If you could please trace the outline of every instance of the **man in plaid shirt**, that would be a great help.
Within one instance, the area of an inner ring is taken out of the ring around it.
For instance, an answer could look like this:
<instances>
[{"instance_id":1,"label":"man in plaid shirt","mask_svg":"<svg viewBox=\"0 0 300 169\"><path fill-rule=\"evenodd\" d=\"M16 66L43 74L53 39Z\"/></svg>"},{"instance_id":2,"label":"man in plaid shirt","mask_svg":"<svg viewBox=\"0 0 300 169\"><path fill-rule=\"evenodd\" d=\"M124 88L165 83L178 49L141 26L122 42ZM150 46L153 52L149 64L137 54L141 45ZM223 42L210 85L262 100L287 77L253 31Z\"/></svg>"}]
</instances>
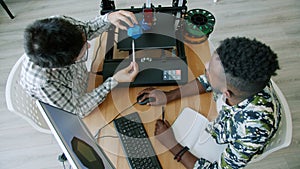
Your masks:
<instances>
[{"instance_id":1,"label":"man in plaid shirt","mask_svg":"<svg viewBox=\"0 0 300 169\"><path fill-rule=\"evenodd\" d=\"M87 92L88 73L85 62L87 59L87 51L90 45L87 41L92 39L98 36L108 29L111 24L126 31L127 27L119 23L123 22L130 26L138 23L133 13L121 10L101 16L97 16L95 19L85 22L80 21L70 17L62 16L57 16L39 20L36 21L25 29L24 37L25 41L25 51L27 56L23 62L21 74L21 85L29 94L37 99L70 112L77 114L82 117L87 115L102 102L104 101L108 93L121 82L132 82L138 73L138 65L133 62L127 67L121 70L108 79L102 84L90 92Z\"/></svg>"}]
</instances>

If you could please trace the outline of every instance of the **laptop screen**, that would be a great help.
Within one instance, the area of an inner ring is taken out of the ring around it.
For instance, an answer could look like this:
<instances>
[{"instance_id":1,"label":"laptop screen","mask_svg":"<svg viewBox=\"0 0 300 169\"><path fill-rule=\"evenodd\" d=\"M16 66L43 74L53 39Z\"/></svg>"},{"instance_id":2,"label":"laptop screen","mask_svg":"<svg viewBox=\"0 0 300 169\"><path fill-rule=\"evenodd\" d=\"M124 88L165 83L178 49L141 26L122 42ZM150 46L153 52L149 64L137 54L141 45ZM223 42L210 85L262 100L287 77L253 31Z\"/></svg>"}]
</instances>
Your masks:
<instances>
[{"instance_id":1,"label":"laptop screen","mask_svg":"<svg viewBox=\"0 0 300 169\"><path fill-rule=\"evenodd\" d=\"M69 162L73 168L84 169L114 169L114 167L108 158L103 151L96 142L87 128L80 118L76 115L42 102L37 100L37 104L51 131L54 135L56 139L63 151Z\"/></svg>"}]
</instances>

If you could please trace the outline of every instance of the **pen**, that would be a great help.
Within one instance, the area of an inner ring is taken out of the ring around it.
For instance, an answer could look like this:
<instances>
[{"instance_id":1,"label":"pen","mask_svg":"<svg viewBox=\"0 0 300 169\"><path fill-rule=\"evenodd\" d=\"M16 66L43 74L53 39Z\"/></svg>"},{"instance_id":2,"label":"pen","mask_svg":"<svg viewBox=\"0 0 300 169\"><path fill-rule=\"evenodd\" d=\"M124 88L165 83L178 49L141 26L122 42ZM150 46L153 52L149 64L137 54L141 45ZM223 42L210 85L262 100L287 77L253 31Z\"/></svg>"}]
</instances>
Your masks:
<instances>
[{"instance_id":1,"label":"pen","mask_svg":"<svg viewBox=\"0 0 300 169\"><path fill-rule=\"evenodd\" d=\"M164 106L162 106L162 119L164 122L165 118L165 113Z\"/></svg>"},{"instance_id":2,"label":"pen","mask_svg":"<svg viewBox=\"0 0 300 169\"><path fill-rule=\"evenodd\" d=\"M135 62L135 47L134 40L132 40L132 54L133 62Z\"/></svg>"}]
</instances>

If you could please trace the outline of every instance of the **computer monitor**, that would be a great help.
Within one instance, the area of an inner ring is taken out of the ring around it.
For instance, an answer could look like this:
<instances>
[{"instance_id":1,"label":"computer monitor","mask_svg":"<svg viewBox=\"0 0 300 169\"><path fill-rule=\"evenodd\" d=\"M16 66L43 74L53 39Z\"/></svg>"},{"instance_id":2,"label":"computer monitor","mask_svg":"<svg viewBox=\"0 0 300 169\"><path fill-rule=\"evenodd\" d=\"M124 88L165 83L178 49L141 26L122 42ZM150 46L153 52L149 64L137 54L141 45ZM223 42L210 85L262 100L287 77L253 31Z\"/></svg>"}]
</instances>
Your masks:
<instances>
[{"instance_id":1,"label":"computer monitor","mask_svg":"<svg viewBox=\"0 0 300 169\"><path fill-rule=\"evenodd\" d=\"M40 101L37 101L38 108L39 108L44 118L58 143L73 169L116 169L93 137L81 119L81 118L76 115L71 113L55 107Z\"/></svg>"}]
</instances>

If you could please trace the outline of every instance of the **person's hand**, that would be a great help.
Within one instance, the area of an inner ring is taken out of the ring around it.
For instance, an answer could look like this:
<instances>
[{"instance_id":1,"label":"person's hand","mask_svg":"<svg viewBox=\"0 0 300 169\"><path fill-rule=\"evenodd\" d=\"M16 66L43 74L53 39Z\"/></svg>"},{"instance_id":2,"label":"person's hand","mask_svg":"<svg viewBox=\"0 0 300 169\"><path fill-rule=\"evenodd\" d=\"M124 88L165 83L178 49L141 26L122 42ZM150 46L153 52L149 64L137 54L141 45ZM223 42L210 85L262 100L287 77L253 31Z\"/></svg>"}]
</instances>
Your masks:
<instances>
[{"instance_id":1,"label":"person's hand","mask_svg":"<svg viewBox=\"0 0 300 169\"><path fill-rule=\"evenodd\" d=\"M132 12L123 10L118 10L120 11L111 12L113 13L108 14L108 21L110 22L118 28L123 30L127 30L127 26L125 25L126 23L129 27L133 27L135 25L133 24L138 24L138 22L135 16ZM124 23L121 23L122 22Z\"/></svg>"},{"instance_id":2,"label":"person's hand","mask_svg":"<svg viewBox=\"0 0 300 169\"><path fill-rule=\"evenodd\" d=\"M113 75L113 77L116 81L121 82L130 82L134 81L135 78L139 71L138 64L135 62L131 62L131 64L127 67L119 71Z\"/></svg>"},{"instance_id":3,"label":"person's hand","mask_svg":"<svg viewBox=\"0 0 300 169\"><path fill-rule=\"evenodd\" d=\"M153 106L159 105L163 105L167 103L167 97L165 92L154 88L147 88L138 93L138 96L142 95L143 93L144 95L141 99L140 101L142 101L147 98L152 97L156 98L154 99L156 100L148 103L146 104L149 105L155 105Z\"/></svg>"},{"instance_id":4,"label":"person's hand","mask_svg":"<svg viewBox=\"0 0 300 169\"><path fill-rule=\"evenodd\" d=\"M171 126L167 120L164 121L160 119L158 120L157 121L155 127L155 135L157 140L163 145L167 148L170 149L178 144L178 142L176 140L172 129Z\"/></svg>"}]
</instances>

